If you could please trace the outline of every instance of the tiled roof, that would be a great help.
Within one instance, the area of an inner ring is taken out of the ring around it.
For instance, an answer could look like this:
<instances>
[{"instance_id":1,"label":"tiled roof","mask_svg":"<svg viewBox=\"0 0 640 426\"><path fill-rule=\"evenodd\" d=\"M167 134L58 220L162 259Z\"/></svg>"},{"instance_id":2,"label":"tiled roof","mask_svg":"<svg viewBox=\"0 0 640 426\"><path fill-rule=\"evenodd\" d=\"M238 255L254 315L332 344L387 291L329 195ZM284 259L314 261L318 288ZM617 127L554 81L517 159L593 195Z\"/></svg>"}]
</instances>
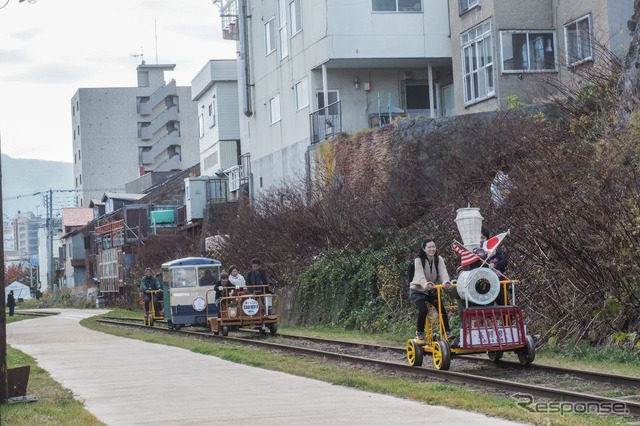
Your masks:
<instances>
[{"instance_id":1,"label":"tiled roof","mask_svg":"<svg viewBox=\"0 0 640 426\"><path fill-rule=\"evenodd\" d=\"M63 226L66 230L69 227L76 227L83 226L90 222L93 218L93 209L89 208L62 208L62 216Z\"/></svg>"},{"instance_id":2,"label":"tiled roof","mask_svg":"<svg viewBox=\"0 0 640 426\"><path fill-rule=\"evenodd\" d=\"M146 195L144 194L131 194L125 193L109 192L105 192L102 198L102 202L104 202L110 199L127 200L132 201L136 201L140 199Z\"/></svg>"}]
</instances>

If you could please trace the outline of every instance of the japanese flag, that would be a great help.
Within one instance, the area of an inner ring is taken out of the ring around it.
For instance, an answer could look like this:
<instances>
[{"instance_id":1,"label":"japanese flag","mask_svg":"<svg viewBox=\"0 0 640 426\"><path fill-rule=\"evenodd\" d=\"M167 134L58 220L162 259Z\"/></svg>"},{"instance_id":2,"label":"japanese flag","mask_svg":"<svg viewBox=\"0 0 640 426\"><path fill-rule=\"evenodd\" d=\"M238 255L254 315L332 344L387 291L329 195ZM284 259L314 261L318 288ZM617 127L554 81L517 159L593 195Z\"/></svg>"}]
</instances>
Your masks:
<instances>
[{"instance_id":1,"label":"japanese flag","mask_svg":"<svg viewBox=\"0 0 640 426\"><path fill-rule=\"evenodd\" d=\"M505 232L492 237L487 240L483 243L483 249L487 254L488 257L492 255L495 251L504 238L508 235L510 231L509 230Z\"/></svg>"}]
</instances>

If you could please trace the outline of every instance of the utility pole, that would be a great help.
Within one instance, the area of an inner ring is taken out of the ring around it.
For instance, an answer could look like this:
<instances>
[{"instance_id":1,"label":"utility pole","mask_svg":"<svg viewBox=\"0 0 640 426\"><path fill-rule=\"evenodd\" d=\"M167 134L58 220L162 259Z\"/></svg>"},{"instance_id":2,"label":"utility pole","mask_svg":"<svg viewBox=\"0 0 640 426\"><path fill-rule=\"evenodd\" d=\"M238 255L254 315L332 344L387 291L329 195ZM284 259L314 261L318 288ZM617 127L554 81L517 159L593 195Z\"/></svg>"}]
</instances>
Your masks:
<instances>
[{"instance_id":1,"label":"utility pole","mask_svg":"<svg viewBox=\"0 0 640 426\"><path fill-rule=\"evenodd\" d=\"M54 268L53 261L54 257L53 248L53 234L54 236L53 227L53 191L51 188L49 191L49 198L47 219L48 225L49 247L49 264L48 279L47 281L52 291L55 287L53 282L54 274Z\"/></svg>"},{"instance_id":2,"label":"utility pole","mask_svg":"<svg viewBox=\"0 0 640 426\"><path fill-rule=\"evenodd\" d=\"M7 349L6 316L6 312L5 308L6 304L6 300L4 292L5 286L5 267L4 244L4 218L1 227L3 236L1 245L0 246L0 261L1 265L0 272L0 281L3 290L2 295L2 300L0 304L0 404L5 404L8 398L7 365ZM3 213L2 190L2 165L0 160L0 219L4 217ZM0 159L1 157L1 139L0 141Z\"/></svg>"}]
</instances>

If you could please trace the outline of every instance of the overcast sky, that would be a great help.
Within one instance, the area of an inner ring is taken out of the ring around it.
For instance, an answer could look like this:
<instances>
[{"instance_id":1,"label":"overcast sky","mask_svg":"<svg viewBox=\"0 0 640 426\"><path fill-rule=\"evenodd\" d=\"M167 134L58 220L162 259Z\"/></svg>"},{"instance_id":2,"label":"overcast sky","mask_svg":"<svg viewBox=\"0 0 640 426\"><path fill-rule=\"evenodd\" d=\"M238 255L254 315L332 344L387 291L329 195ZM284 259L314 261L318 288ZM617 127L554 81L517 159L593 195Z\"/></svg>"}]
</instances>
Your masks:
<instances>
[{"instance_id":1,"label":"overcast sky","mask_svg":"<svg viewBox=\"0 0 640 426\"><path fill-rule=\"evenodd\" d=\"M208 0L39 0L33 4L26 1L11 0L2 8L7 0L0 0L0 132L2 153L15 158L27 158L69 162L73 161L70 99L79 88L110 87L136 87L136 67L141 60L131 55L143 53L147 64L176 64L175 71L165 73L165 80L175 78L178 86L188 86L209 59L229 59L235 57L235 42L222 40L218 7Z\"/></svg>"}]
</instances>

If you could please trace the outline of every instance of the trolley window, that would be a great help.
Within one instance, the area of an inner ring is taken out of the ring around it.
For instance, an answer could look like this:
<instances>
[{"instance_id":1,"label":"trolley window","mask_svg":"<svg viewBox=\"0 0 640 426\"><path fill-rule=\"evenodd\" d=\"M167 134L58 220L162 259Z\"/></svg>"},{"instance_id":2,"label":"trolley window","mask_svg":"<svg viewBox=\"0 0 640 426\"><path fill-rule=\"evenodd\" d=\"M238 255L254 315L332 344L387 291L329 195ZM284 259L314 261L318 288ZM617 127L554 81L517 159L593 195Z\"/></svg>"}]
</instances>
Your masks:
<instances>
[{"instance_id":1,"label":"trolley window","mask_svg":"<svg viewBox=\"0 0 640 426\"><path fill-rule=\"evenodd\" d=\"M197 283L196 278L196 272L194 268L175 268L172 272L172 276L171 287L176 288L195 287Z\"/></svg>"},{"instance_id":2,"label":"trolley window","mask_svg":"<svg viewBox=\"0 0 640 426\"><path fill-rule=\"evenodd\" d=\"M218 267L212 267L200 267L198 272L199 276L199 286L212 286L216 284L219 280Z\"/></svg>"}]
</instances>

